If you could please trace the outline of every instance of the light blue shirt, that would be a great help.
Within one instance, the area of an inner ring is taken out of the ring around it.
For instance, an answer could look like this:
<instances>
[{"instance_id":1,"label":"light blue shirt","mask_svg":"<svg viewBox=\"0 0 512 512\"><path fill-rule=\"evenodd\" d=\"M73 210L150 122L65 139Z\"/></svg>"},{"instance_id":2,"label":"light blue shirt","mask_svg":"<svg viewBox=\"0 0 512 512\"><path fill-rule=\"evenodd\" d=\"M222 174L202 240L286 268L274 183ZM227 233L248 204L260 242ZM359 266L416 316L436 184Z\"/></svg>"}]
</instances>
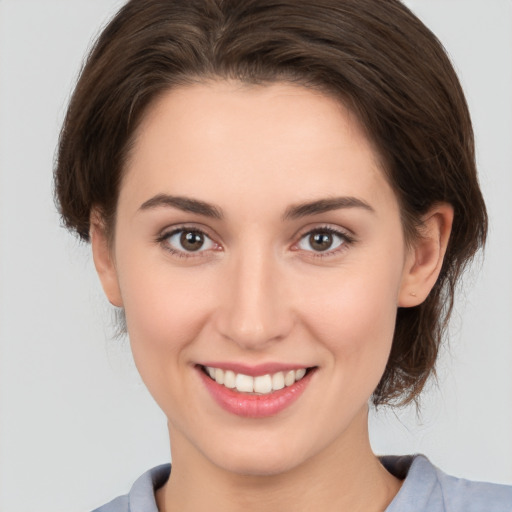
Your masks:
<instances>
[{"instance_id":1,"label":"light blue shirt","mask_svg":"<svg viewBox=\"0 0 512 512\"><path fill-rule=\"evenodd\" d=\"M427 458L421 455L415 456L387 456L380 459L385 468L399 478L405 479L399 492L386 510L386 512L512 512L512 486L470 481L449 476L431 464ZM128 495L121 496L92 512L158 512L155 500L155 490L162 486L169 477L171 466L167 464L155 468L143 474L133 485Z\"/></svg>"}]
</instances>

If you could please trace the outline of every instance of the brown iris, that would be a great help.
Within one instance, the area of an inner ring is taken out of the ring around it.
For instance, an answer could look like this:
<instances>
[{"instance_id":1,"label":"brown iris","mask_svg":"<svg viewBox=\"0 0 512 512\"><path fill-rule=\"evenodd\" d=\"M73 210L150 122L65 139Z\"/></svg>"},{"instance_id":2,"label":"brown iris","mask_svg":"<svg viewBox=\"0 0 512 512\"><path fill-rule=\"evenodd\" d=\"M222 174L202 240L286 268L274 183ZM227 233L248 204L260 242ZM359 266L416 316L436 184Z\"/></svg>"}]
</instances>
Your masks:
<instances>
[{"instance_id":1,"label":"brown iris","mask_svg":"<svg viewBox=\"0 0 512 512\"><path fill-rule=\"evenodd\" d=\"M309 238L309 242L312 249L316 251L325 251L329 249L333 244L333 237L332 233L320 232L310 234Z\"/></svg>"},{"instance_id":2,"label":"brown iris","mask_svg":"<svg viewBox=\"0 0 512 512\"><path fill-rule=\"evenodd\" d=\"M204 244L204 236L202 233L195 231L183 231L180 237L180 243L183 248L187 251L191 251L192 252L201 249Z\"/></svg>"}]
</instances>

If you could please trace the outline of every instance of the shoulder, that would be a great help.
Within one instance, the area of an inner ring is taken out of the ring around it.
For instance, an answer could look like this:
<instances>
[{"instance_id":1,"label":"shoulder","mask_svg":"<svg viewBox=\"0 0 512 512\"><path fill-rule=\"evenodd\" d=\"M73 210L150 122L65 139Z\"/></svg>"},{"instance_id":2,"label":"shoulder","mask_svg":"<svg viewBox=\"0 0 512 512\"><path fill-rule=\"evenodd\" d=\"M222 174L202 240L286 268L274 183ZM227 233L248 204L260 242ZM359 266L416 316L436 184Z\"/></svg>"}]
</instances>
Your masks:
<instances>
[{"instance_id":1,"label":"shoulder","mask_svg":"<svg viewBox=\"0 0 512 512\"><path fill-rule=\"evenodd\" d=\"M512 512L512 486L470 481L448 475L436 467L424 456L392 457L384 457L380 460L388 470L397 476L405 479L400 491L388 508L386 512L400 512L413 509L420 512Z\"/></svg>"},{"instance_id":2,"label":"shoulder","mask_svg":"<svg viewBox=\"0 0 512 512\"><path fill-rule=\"evenodd\" d=\"M512 512L512 486L495 484L483 482L476 482L454 477L446 474L437 468L435 468L437 476L446 507L446 511L483 512Z\"/></svg>"},{"instance_id":3,"label":"shoulder","mask_svg":"<svg viewBox=\"0 0 512 512\"><path fill-rule=\"evenodd\" d=\"M118 497L106 504L94 510L93 512L136 512L140 511L149 512L158 512L155 499L155 491L165 483L169 477L171 468L170 464L165 464L156 467L146 472L137 479L130 490L129 494Z\"/></svg>"},{"instance_id":4,"label":"shoulder","mask_svg":"<svg viewBox=\"0 0 512 512\"><path fill-rule=\"evenodd\" d=\"M94 510L93 512L130 512L129 499L128 495L124 495L118 497L106 504Z\"/></svg>"}]
</instances>

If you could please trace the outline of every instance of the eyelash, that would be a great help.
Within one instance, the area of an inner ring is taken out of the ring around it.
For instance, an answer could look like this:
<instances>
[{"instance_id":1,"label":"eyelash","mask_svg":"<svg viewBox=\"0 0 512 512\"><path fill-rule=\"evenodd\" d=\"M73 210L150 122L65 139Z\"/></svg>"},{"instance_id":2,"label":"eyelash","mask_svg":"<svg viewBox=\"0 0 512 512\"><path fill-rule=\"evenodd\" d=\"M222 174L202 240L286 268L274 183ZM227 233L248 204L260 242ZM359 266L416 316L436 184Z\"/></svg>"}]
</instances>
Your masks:
<instances>
[{"instance_id":1,"label":"eyelash","mask_svg":"<svg viewBox=\"0 0 512 512\"><path fill-rule=\"evenodd\" d=\"M341 239L341 242L339 246L333 249L329 249L325 251L307 251L309 257L318 258L326 258L337 255L347 250L349 246L355 243L355 238L344 231L327 226L320 226L309 230L299 236L299 241L295 243L293 247L296 247L302 241L314 234L328 234L333 235ZM299 248L294 250L300 250Z\"/></svg>"},{"instance_id":2,"label":"eyelash","mask_svg":"<svg viewBox=\"0 0 512 512\"><path fill-rule=\"evenodd\" d=\"M196 227L184 226L179 226L172 230L163 232L161 235L157 237L156 242L173 255L179 258L185 258L204 257L204 253L209 250L187 251L175 249L167 242L173 236L180 233L196 233L201 235L206 239L210 240L217 247L219 247L217 243L213 241L212 237L207 234L204 230Z\"/></svg>"},{"instance_id":3,"label":"eyelash","mask_svg":"<svg viewBox=\"0 0 512 512\"><path fill-rule=\"evenodd\" d=\"M333 228L329 226L321 226L307 231L300 235L299 240L293 244L292 250L297 251L301 250L298 246L301 241L314 234L328 234L333 235L341 239L340 245L333 250L319 251L306 251L309 257L320 258L327 258L338 254L344 251L351 245L355 243L355 238L344 231ZM204 230L199 228L186 226L179 226L172 230L164 232L156 238L156 242L162 246L165 250L169 252L174 256L180 258L187 258L204 257L206 252L208 252L212 249L193 251L185 251L174 249L168 242L169 238L177 234L187 232L200 234L213 243L218 248L219 246Z\"/></svg>"}]
</instances>

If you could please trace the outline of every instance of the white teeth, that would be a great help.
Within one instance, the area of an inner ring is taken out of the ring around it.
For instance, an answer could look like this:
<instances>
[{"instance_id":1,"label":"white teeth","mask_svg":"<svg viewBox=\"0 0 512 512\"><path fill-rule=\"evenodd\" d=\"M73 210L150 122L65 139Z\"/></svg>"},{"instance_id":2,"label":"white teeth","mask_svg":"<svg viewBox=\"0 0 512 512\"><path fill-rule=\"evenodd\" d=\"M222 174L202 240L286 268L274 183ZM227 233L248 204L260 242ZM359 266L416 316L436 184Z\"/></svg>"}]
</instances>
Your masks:
<instances>
[{"instance_id":1,"label":"white teeth","mask_svg":"<svg viewBox=\"0 0 512 512\"><path fill-rule=\"evenodd\" d=\"M295 375L295 381L297 381L301 379L305 376L306 372L306 370L307 369L304 368L296 370Z\"/></svg>"},{"instance_id":2,"label":"white teeth","mask_svg":"<svg viewBox=\"0 0 512 512\"><path fill-rule=\"evenodd\" d=\"M234 372L230 370L227 370L224 375L224 386L225 386L230 389L235 388L236 382L236 376Z\"/></svg>"},{"instance_id":3,"label":"white teeth","mask_svg":"<svg viewBox=\"0 0 512 512\"><path fill-rule=\"evenodd\" d=\"M239 392L248 393L268 394L279 390L289 386L302 379L306 374L306 368L301 368L297 370L291 370L285 373L281 372L254 377L242 374L237 374L230 370L225 371L219 368L209 367L205 367L206 371L210 377L218 383L230 389L235 389Z\"/></svg>"},{"instance_id":4,"label":"white teeth","mask_svg":"<svg viewBox=\"0 0 512 512\"><path fill-rule=\"evenodd\" d=\"M291 386L295 381L295 372L294 370L290 370L292 371L288 371L285 375L284 380L286 386Z\"/></svg>"},{"instance_id":5,"label":"white teeth","mask_svg":"<svg viewBox=\"0 0 512 512\"><path fill-rule=\"evenodd\" d=\"M284 373L282 372L278 372L272 376L272 386L273 390L279 390L284 388L285 386Z\"/></svg>"},{"instance_id":6,"label":"white teeth","mask_svg":"<svg viewBox=\"0 0 512 512\"><path fill-rule=\"evenodd\" d=\"M258 376L254 378L254 392L262 394L269 394L272 390L272 377L269 375L265 375L263 376Z\"/></svg>"},{"instance_id":7,"label":"white teeth","mask_svg":"<svg viewBox=\"0 0 512 512\"><path fill-rule=\"evenodd\" d=\"M254 378L243 374L237 374L235 381L235 386L238 391L252 393L254 390Z\"/></svg>"},{"instance_id":8,"label":"white teeth","mask_svg":"<svg viewBox=\"0 0 512 512\"><path fill-rule=\"evenodd\" d=\"M215 368L215 379L219 384L223 384L224 382L224 371L221 369L217 368L216 370Z\"/></svg>"}]
</instances>

